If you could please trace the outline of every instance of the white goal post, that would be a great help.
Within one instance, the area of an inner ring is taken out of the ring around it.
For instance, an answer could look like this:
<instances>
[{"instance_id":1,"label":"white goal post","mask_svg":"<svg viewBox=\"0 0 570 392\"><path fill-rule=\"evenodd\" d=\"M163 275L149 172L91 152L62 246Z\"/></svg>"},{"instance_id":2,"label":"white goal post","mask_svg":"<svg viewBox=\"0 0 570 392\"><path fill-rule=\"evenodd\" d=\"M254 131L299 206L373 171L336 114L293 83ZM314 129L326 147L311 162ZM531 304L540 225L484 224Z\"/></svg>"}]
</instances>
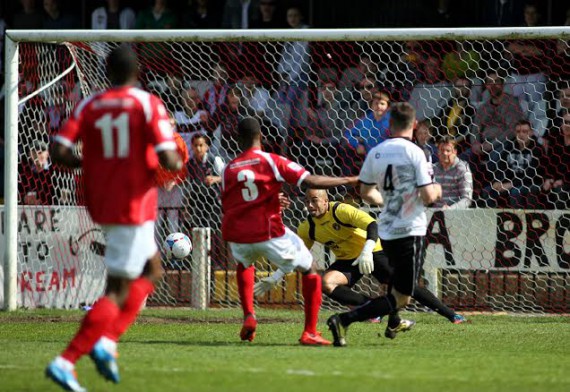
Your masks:
<instances>
[{"instance_id":1,"label":"white goal post","mask_svg":"<svg viewBox=\"0 0 570 392\"><path fill-rule=\"evenodd\" d=\"M90 80L91 75L74 56L70 66L60 73L60 77L45 81L32 93L22 94L20 82L22 59L19 45L31 43L53 44L74 43L165 43L172 46L181 43L230 43L261 42L271 46L275 43L299 41L331 43L346 42L367 43L421 41L502 41L515 39L526 40L551 40L570 41L570 27L545 27L535 28L517 27L513 28L469 28L375 29L233 30L79 30L41 31L7 30L5 40L5 197L2 247L3 253L3 299L0 303L0 308L13 311L19 307L29 306L18 300L19 293L22 289L19 285L18 267L23 261L18 240L19 233L20 205L18 198L19 180L18 168L22 158L22 146L28 147L32 143L29 139L22 140L19 131L20 105L49 89L68 73L77 72L82 95L93 92L82 84L82 80ZM213 272L210 278L210 268L200 264L199 269L203 279L193 275L192 290L198 289L201 294L193 297L191 306L207 308L211 300L216 300L218 305L232 304L235 299L235 293L224 297L217 289L211 289L218 279L222 281L230 279L227 270L223 278ZM431 259L429 254L425 277L431 289L440 294L441 270L446 268L445 263L439 264L444 258L444 249L433 246ZM469 209L464 214L460 212L450 218L451 222L462 225L466 216L487 224L499 218L490 210L485 210L480 217L477 209ZM568 279L566 268L551 267L539 271L550 274L548 279L558 285L565 285ZM554 233L544 240L548 245L546 251L548 257L554 250L556 238ZM554 224L563 215L563 211L554 210L545 214ZM465 258L465 264L479 262L475 254L481 251L474 246L469 257ZM465 288L476 292L476 288L455 283L457 295ZM495 309L495 301L512 301L508 293L503 293L504 298L492 300L491 308ZM513 309L525 311L527 304L523 298L521 305L513 305ZM186 53L190 63L193 56L198 57L203 54L199 51ZM568 234L562 234L563 248L568 246ZM490 269L483 264L472 268L482 271ZM463 237L453 241L465 243L470 237ZM209 231L198 233L202 237L210 237ZM493 238L484 244L494 244ZM430 265L430 260L441 260ZM467 225L455 229L471 228ZM490 254L496 249L486 249ZM499 304L497 309L503 309L503 305ZM533 283L538 287L543 283Z\"/></svg>"}]
</instances>

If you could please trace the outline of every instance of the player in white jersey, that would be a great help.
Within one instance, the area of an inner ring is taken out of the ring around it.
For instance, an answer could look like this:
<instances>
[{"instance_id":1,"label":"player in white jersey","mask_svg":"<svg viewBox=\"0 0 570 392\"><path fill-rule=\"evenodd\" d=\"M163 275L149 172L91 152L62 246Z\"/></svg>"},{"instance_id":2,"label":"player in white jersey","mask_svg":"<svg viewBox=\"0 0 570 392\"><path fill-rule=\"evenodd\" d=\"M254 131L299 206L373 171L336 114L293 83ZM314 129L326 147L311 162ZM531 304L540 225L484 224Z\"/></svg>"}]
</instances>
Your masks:
<instances>
[{"instance_id":1,"label":"player in white jersey","mask_svg":"<svg viewBox=\"0 0 570 392\"><path fill-rule=\"evenodd\" d=\"M423 151L412 142L413 129L416 123L415 110L409 103L403 102L394 105L391 110L390 128L392 137L369 151L360 173L361 197L367 202L378 205L384 204L384 208L379 217L379 235L386 254L394 270L392 291L385 296L376 298L366 304L351 311L331 316L327 323L333 335L335 346L346 346L346 330L351 323L385 315L404 307L409 303L421 270L425 256L424 242L427 229L425 206L433 203L441 198L441 186L434 183ZM395 333L407 330L406 326L395 326L392 332Z\"/></svg>"}]
</instances>

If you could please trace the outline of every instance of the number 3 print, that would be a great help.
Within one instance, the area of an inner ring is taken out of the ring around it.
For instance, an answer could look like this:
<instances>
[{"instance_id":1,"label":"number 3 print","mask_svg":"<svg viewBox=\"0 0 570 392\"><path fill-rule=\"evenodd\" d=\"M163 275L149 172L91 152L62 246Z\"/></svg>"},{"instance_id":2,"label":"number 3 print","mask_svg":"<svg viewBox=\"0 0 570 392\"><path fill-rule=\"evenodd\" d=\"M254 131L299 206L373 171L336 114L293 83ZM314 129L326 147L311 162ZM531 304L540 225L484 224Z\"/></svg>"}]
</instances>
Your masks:
<instances>
[{"instance_id":1,"label":"number 3 print","mask_svg":"<svg viewBox=\"0 0 570 392\"><path fill-rule=\"evenodd\" d=\"M239 182L243 182L244 186L245 186L242 190L242 196L245 201L252 201L256 199L259 195L258 188L255 183L255 173L250 170L242 170L237 174L237 178Z\"/></svg>"}]
</instances>

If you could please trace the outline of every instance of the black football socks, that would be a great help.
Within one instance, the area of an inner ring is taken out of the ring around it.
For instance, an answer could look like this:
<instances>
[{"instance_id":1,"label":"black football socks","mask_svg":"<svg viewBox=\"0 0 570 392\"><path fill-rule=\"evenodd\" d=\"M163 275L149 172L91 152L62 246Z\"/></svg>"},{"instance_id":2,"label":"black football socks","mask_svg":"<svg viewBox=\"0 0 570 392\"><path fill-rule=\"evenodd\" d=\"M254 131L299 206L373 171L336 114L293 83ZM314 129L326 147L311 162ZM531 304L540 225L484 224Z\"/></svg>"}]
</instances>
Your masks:
<instances>
[{"instance_id":1,"label":"black football socks","mask_svg":"<svg viewBox=\"0 0 570 392\"><path fill-rule=\"evenodd\" d=\"M362 305L371 299L370 298L362 294L356 292L347 286L338 286L327 296L343 305L350 305L355 306Z\"/></svg>"},{"instance_id":2,"label":"black football socks","mask_svg":"<svg viewBox=\"0 0 570 392\"><path fill-rule=\"evenodd\" d=\"M450 320L452 320L456 313L448 307L430 291L425 288L420 287L416 287L412 296L416 301L425 306L435 311L439 314L445 317Z\"/></svg>"},{"instance_id":3,"label":"black football socks","mask_svg":"<svg viewBox=\"0 0 570 392\"><path fill-rule=\"evenodd\" d=\"M359 322L378 317L382 317L397 309L396 304L396 300L392 294L388 294L388 295L376 298L357 308L351 311L339 314L342 325L347 326L354 322Z\"/></svg>"}]
</instances>

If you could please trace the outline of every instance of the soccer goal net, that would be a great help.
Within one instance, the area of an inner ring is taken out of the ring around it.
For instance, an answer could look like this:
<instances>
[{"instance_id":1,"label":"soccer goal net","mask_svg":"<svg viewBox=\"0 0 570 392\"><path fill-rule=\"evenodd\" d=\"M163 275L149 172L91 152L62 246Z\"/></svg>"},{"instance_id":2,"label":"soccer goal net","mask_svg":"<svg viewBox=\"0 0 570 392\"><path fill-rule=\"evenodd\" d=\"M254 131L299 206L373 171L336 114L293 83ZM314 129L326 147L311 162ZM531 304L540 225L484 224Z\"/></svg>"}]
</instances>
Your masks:
<instances>
[{"instance_id":1,"label":"soccer goal net","mask_svg":"<svg viewBox=\"0 0 570 392\"><path fill-rule=\"evenodd\" d=\"M227 162L238 153L235 137L237 122L245 116L256 116L263 125L265 150L283 154L317 174L356 175L368 150L389 136L389 103L409 100L417 109L416 139L434 166L435 180L445 185L444 203L429 209L428 250L421 281L451 307L460 310L567 313L570 309L570 224L569 205L570 93L570 27L531 29L412 29L229 31L130 31L6 32L6 198L3 212L4 268L0 273L4 286L0 307L52 307L73 308L92 303L103 291L105 275L103 260L105 238L83 208L82 173L51 165L47 145L81 98L109 86L103 60L112 48L125 43L135 47L140 65L140 86L162 97L190 155L185 177L160 180L160 204L156 235L159 245L170 232L185 232L193 238L195 251L187 260L164 260L165 278L147 304L164 306L235 307L238 303L234 264L221 237L218 175L221 161ZM281 286L255 301L261 306L299 307L302 302L300 275L288 274ZM286 188L293 205L283 213L287 225L294 230L306 217L301 189ZM380 211L361 202L357 189L341 188L330 191L330 199L354 204L375 215ZM341 237L312 250L322 271L335 261L332 251ZM371 278L363 277L354 288L374 297L386 290ZM272 266L262 259L257 262L257 279L271 272ZM209 152L204 158L194 145L208 143ZM444 157L448 145L461 161ZM339 309L339 305L325 298L324 307Z\"/></svg>"}]
</instances>

